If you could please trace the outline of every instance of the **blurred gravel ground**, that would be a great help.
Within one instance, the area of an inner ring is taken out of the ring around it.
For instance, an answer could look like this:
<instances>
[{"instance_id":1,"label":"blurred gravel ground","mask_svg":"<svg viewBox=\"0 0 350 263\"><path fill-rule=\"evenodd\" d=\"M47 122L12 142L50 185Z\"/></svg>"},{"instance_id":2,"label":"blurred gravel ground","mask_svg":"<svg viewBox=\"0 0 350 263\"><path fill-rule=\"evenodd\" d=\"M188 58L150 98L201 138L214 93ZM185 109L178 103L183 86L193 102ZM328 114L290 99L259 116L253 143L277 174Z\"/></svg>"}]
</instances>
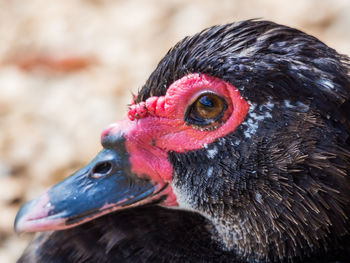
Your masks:
<instances>
[{"instance_id":1,"label":"blurred gravel ground","mask_svg":"<svg viewBox=\"0 0 350 263\"><path fill-rule=\"evenodd\" d=\"M0 0L0 212L0 262L15 262L28 242L30 235L15 236L12 228L14 217L20 205L44 191L48 186L67 176L90 160L100 148L99 141L100 131L109 124L124 117L132 92L136 93L166 51L179 40L211 25L252 18L264 18L301 29L316 36L342 53L350 54L350 1L346 0L241 0L212 1L208 0L176 0L172 1L150 0L146 1L78 0L63 0L57 1L35 0L28 1L14 0Z\"/></svg>"}]
</instances>

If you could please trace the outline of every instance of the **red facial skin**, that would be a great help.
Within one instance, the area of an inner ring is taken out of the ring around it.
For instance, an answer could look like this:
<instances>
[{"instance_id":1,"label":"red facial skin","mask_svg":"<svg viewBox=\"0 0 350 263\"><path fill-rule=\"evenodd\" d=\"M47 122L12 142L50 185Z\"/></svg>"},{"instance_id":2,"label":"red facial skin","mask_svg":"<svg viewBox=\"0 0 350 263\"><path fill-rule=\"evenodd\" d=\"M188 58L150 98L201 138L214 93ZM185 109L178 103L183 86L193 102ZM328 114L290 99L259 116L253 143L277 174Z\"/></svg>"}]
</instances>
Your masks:
<instances>
[{"instance_id":1,"label":"red facial skin","mask_svg":"<svg viewBox=\"0 0 350 263\"><path fill-rule=\"evenodd\" d=\"M202 74L190 74L176 81L169 87L165 96L155 97L150 97L144 102L131 106L127 118L119 122L108 127L102 134L102 140L111 135L119 133L123 134L126 140L126 148L130 156L130 161L133 173L141 177L146 175L159 185L161 186L172 182L173 168L168 159L168 151L182 152L190 150L200 149L219 138L224 136L234 131L243 121L249 109L249 105L240 94L238 90L231 84L220 79ZM198 96L206 92L214 93L224 98L228 106L223 117L224 123L215 129L211 130L204 130L205 127L196 127L185 122L185 114L187 109L195 102ZM172 187L168 187L164 192L168 196L162 205L169 206L177 206L176 197L171 188Z\"/></svg>"}]
</instances>

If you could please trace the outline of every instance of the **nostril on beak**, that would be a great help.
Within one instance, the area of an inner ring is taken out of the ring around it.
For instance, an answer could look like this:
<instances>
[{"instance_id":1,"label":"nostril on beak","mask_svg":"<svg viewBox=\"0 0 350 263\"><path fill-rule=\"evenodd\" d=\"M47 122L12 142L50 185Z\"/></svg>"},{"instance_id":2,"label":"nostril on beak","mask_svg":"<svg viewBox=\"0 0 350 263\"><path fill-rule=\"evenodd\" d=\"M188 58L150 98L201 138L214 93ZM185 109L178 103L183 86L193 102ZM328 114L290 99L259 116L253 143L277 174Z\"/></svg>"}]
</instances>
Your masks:
<instances>
[{"instance_id":1,"label":"nostril on beak","mask_svg":"<svg viewBox=\"0 0 350 263\"><path fill-rule=\"evenodd\" d=\"M93 169L91 170L90 175L93 178L98 179L105 176L108 176L109 174L112 170L112 163L109 161L105 161L103 162L97 163Z\"/></svg>"}]
</instances>

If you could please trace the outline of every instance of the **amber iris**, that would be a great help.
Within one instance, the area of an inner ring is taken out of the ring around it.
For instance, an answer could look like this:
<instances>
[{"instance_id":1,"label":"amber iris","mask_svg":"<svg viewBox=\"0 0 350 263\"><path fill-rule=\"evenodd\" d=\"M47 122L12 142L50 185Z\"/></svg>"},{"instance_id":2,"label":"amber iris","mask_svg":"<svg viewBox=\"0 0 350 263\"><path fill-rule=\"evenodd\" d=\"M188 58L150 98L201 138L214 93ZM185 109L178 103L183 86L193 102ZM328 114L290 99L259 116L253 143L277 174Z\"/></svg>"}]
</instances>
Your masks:
<instances>
[{"instance_id":1,"label":"amber iris","mask_svg":"<svg viewBox=\"0 0 350 263\"><path fill-rule=\"evenodd\" d=\"M187 122L191 123L196 125L203 126L219 121L227 107L225 100L221 97L215 94L211 93L206 93L199 96L196 100L190 107L187 113Z\"/></svg>"}]
</instances>

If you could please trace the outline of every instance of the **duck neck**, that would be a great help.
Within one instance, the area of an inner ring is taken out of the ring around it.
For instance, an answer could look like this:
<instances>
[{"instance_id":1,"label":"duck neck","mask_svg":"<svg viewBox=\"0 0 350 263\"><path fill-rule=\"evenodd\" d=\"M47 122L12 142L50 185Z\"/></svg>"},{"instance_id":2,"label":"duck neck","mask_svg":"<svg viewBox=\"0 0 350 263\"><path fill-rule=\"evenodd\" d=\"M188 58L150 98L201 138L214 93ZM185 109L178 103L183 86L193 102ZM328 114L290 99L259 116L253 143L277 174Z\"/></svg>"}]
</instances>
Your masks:
<instances>
[{"instance_id":1,"label":"duck neck","mask_svg":"<svg viewBox=\"0 0 350 263\"><path fill-rule=\"evenodd\" d=\"M212 234L212 238L221 245L222 249L226 251L234 251L236 255L242 258L248 259L250 258L255 259L259 258L260 259L267 258L269 245L267 239L263 237L262 232L258 233L259 229L254 229L250 222L249 222L248 218L241 217L237 214L229 217L213 217L208 215L204 215L209 219L212 224L210 230Z\"/></svg>"}]
</instances>

